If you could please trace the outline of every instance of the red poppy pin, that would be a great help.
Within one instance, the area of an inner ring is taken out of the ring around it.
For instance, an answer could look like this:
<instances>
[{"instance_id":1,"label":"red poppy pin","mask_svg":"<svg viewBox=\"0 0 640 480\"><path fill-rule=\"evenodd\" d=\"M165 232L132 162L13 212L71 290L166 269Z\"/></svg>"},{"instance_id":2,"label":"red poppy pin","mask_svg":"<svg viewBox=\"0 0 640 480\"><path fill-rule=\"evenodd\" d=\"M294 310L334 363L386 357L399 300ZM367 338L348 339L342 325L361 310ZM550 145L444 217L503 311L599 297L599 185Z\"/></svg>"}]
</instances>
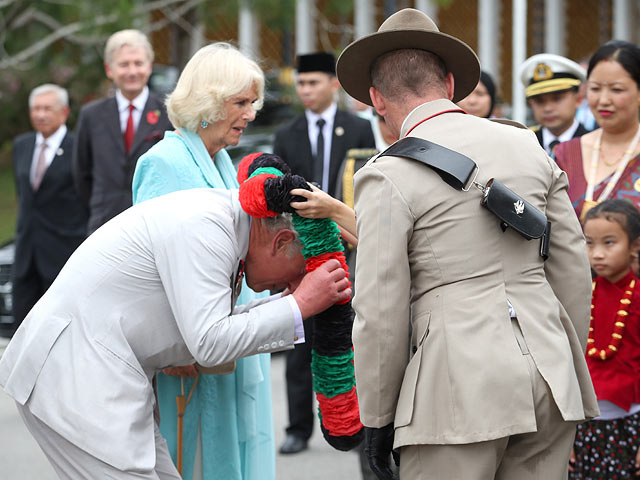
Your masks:
<instances>
[{"instance_id":1,"label":"red poppy pin","mask_svg":"<svg viewBox=\"0 0 640 480\"><path fill-rule=\"evenodd\" d=\"M148 123L152 125L156 125L158 121L160 116L160 110L154 110L147 112L146 118Z\"/></svg>"}]
</instances>

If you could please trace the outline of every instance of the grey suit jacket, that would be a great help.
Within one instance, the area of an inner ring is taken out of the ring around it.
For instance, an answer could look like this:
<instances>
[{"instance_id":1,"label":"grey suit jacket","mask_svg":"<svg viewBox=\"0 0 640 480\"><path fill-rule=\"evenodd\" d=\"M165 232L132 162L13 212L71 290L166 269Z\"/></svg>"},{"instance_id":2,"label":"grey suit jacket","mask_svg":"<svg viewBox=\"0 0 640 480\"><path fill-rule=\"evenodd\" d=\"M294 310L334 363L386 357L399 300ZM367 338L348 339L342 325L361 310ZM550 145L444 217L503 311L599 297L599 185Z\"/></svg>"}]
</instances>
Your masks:
<instances>
[{"instance_id":1,"label":"grey suit jacket","mask_svg":"<svg viewBox=\"0 0 640 480\"><path fill-rule=\"evenodd\" d=\"M412 444L450 444L479 442L537 430L529 369L514 336L507 301L513 305L528 348L565 420L583 420L599 413L584 355L589 323L591 283L585 241L567 194L567 177L544 152L531 131L460 113L443 113L419 125L409 135L424 138L470 157L479 165L478 181L484 183L494 176L546 214L552 225L550 258L543 263L537 241L528 241L510 229L503 233L495 216L479 205L482 193L474 188L467 192L456 191L421 162L395 157L380 157L369 162L355 176L358 245L357 254L354 339L356 377L362 423L376 428L395 422L395 447ZM411 126L437 113L457 107L446 99L426 103L410 114L401 133L403 138Z\"/></svg>"},{"instance_id":2,"label":"grey suit jacket","mask_svg":"<svg viewBox=\"0 0 640 480\"><path fill-rule=\"evenodd\" d=\"M0 361L0 383L7 393L55 431L88 453L119 469L152 469L155 464L152 376L162 368L197 363L209 367L252 354L293 348L294 312L287 298L267 299L232 310L233 299L232 290L240 261L247 253L251 220L240 208L236 190L196 189L166 195L136 205L108 223L84 242L71 257L52 286L32 310L14 336Z\"/></svg>"},{"instance_id":3,"label":"grey suit jacket","mask_svg":"<svg viewBox=\"0 0 640 480\"><path fill-rule=\"evenodd\" d=\"M172 129L162 99L150 93L133 140L130 152L126 153L115 97L98 100L84 106L80 111L76 131L76 140L73 158L73 172L77 190L90 209L88 233L91 233L107 221L132 205L131 187L137 159L163 137L165 131ZM158 116L149 112L159 112Z\"/></svg>"}]
</instances>

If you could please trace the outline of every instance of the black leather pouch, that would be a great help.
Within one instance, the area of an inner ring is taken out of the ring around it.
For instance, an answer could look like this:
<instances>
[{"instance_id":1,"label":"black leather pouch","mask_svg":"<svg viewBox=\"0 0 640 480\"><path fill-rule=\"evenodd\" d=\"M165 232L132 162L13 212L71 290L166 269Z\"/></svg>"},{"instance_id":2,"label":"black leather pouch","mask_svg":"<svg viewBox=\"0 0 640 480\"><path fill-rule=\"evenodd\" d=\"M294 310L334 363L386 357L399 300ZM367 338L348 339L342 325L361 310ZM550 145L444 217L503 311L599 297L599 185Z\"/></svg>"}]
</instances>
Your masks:
<instances>
[{"instance_id":1,"label":"black leather pouch","mask_svg":"<svg viewBox=\"0 0 640 480\"><path fill-rule=\"evenodd\" d=\"M379 155L390 155L408 158L421 162L433 169L454 189L466 192L473 184L484 193L480 204L498 217L503 232L510 227L528 240L535 239L540 239L540 254L545 260L548 258L551 228L551 224L543 213L500 182L492 178L483 186L475 181L478 172L478 168L474 161L461 154L429 141L414 137L407 137L398 141Z\"/></svg>"},{"instance_id":2,"label":"black leather pouch","mask_svg":"<svg viewBox=\"0 0 640 480\"><path fill-rule=\"evenodd\" d=\"M547 219L545 215L536 208L510 189L500 182L494 179L490 179L485 186L484 193L480 203L498 217L501 222L501 226L505 231L507 227L512 228L528 240L541 238L547 229Z\"/></svg>"}]
</instances>

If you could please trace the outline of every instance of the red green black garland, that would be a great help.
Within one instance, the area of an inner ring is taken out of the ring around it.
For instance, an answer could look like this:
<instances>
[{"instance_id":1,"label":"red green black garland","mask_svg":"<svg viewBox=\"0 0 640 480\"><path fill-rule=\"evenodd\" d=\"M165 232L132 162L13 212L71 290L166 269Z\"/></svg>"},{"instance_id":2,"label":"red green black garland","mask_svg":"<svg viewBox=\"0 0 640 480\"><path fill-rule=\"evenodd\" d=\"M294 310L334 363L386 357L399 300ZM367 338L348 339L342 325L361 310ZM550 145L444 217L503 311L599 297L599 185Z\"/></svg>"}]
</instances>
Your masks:
<instances>
[{"instance_id":1,"label":"red green black garland","mask_svg":"<svg viewBox=\"0 0 640 480\"><path fill-rule=\"evenodd\" d=\"M350 299L335 305L314 317L314 337L312 347L312 361L313 385L319 405L319 418L325 440L336 449L345 451L355 448L363 439L363 426L360 420L355 384L351 333L354 315ZM272 217L284 212L292 213L292 221L302 243L307 272L311 272L330 259L337 259L349 276L338 226L331 219L310 219L299 216L289 204L293 201L305 201L305 197L293 196L288 192L297 187L311 190L303 177L291 174L290 168L277 155L254 153L243 158L239 166L238 179L240 186L240 203L245 212L254 217Z\"/></svg>"}]
</instances>

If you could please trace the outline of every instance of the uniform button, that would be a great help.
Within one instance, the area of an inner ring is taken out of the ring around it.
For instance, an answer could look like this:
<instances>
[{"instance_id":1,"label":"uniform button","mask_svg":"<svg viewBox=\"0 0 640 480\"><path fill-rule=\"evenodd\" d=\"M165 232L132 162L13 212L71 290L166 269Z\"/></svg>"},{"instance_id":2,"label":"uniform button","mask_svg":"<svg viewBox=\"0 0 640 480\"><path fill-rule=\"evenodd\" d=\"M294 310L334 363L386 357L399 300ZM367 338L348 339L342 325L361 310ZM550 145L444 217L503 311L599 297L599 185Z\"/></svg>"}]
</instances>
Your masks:
<instances>
[{"instance_id":1,"label":"uniform button","mask_svg":"<svg viewBox=\"0 0 640 480\"><path fill-rule=\"evenodd\" d=\"M294 336L293 340L295 341L293 342L298 341L299 337L298 336Z\"/></svg>"},{"instance_id":2,"label":"uniform button","mask_svg":"<svg viewBox=\"0 0 640 480\"><path fill-rule=\"evenodd\" d=\"M285 342L282 340L281 340L277 343L279 343L279 346L284 346Z\"/></svg>"},{"instance_id":3,"label":"uniform button","mask_svg":"<svg viewBox=\"0 0 640 480\"><path fill-rule=\"evenodd\" d=\"M257 350L259 351L263 351L263 347L262 346L258 346Z\"/></svg>"},{"instance_id":4,"label":"uniform button","mask_svg":"<svg viewBox=\"0 0 640 480\"><path fill-rule=\"evenodd\" d=\"M271 347L275 349L275 347L276 349L278 345L277 342L272 342Z\"/></svg>"},{"instance_id":5,"label":"uniform button","mask_svg":"<svg viewBox=\"0 0 640 480\"><path fill-rule=\"evenodd\" d=\"M417 346L413 346L412 348L412 352L415 354L417 351Z\"/></svg>"}]
</instances>

